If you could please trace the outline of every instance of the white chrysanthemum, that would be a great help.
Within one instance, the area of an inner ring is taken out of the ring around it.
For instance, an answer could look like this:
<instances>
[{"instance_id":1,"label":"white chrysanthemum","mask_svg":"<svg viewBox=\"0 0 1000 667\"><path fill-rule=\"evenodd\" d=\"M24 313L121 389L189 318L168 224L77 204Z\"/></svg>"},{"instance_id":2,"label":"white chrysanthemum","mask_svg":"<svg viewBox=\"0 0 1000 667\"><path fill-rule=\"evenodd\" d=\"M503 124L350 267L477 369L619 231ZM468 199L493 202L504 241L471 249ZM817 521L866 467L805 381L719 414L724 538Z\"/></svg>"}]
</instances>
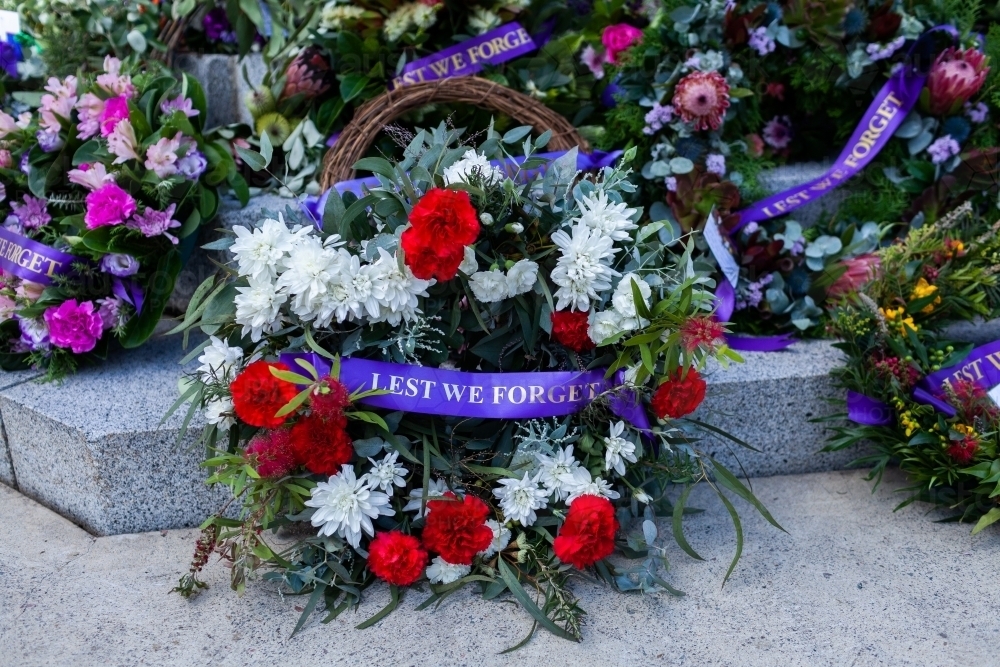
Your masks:
<instances>
[{"instance_id":1,"label":"white chrysanthemum","mask_svg":"<svg viewBox=\"0 0 1000 667\"><path fill-rule=\"evenodd\" d=\"M501 551L510 543L511 535L511 531L501 524L496 521L491 519L486 521L486 525L493 531L493 539L489 547L478 554L484 558L489 558Z\"/></svg>"},{"instance_id":2,"label":"white chrysanthemum","mask_svg":"<svg viewBox=\"0 0 1000 667\"><path fill-rule=\"evenodd\" d=\"M355 314L359 319L366 313L371 319L376 319L380 316L381 305L385 300L387 291L383 276L379 268L371 264L361 264L355 272L353 262L351 268L351 286L358 309Z\"/></svg>"},{"instance_id":3,"label":"white chrysanthemum","mask_svg":"<svg viewBox=\"0 0 1000 667\"><path fill-rule=\"evenodd\" d=\"M373 491L367 486L365 480L356 478L353 465L345 464L337 475L330 477L329 482L320 482L311 490L311 498L304 502L306 506L317 508L311 519L312 526L320 528L319 536L339 535L355 548L359 548L362 530L370 536L375 535L372 520L381 515L392 516L396 512L389 506L390 500L389 495Z\"/></svg>"},{"instance_id":4,"label":"white chrysanthemum","mask_svg":"<svg viewBox=\"0 0 1000 667\"><path fill-rule=\"evenodd\" d=\"M645 306L649 307L649 301L652 291L650 286L638 275L634 273L624 275L615 290L612 299L612 303L615 309L624 320L637 319L638 315L632 287L633 283L638 287Z\"/></svg>"},{"instance_id":5,"label":"white chrysanthemum","mask_svg":"<svg viewBox=\"0 0 1000 667\"><path fill-rule=\"evenodd\" d=\"M581 465L573 456L574 445L570 445L565 448L557 449L553 456L542 454L535 454L540 463L538 474L539 480L545 488L548 494L553 495L555 501L562 501L570 492L565 488L561 479L563 475L569 474Z\"/></svg>"},{"instance_id":6,"label":"white chrysanthemum","mask_svg":"<svg viewBox=\"0 0 1000 667\"><path fill-rule=\"evenodd\" d=\"M336 260L330 270L330 278L326 284L324 293L314 301L312 311L315 315L316 321L315 326L323 328L328 326L333 322L342 323L353 317L360 317L363 309L354 287L354 276L361 269L360 259L344 250L340 249Z\"/></svg>"},{"instance_id":7,"label":"white chrysanthemum","mask_svg":"<svg viewBox=\"0 0 1000 667\"><path fill-rule=\"evenodd\" d=\"M625 475L625 461L633 463L637 462L635 451L635 444L621 437L625 429L625 421L619 421L610 426L610 436L603 439L606 451L605 455L606 463L605 470L613 469L620 475Z\"/></svg>"},{"instance_id":8,"label":"white chrysanthemum","mask_svg":"<svg viewBox=\"0 0 1000 667\"><path fill-rule=\"evenodd\" d=\"M370 458L368 460L372 463L372 468L364 477L370 488L374 489L378 488L392 496L393 485L401 487L405 486L404 476L408 474L407 469L397 462L398 452L394 451L385 456L381 461L377 462Z\"/></svg>"},{"instance_id":9,"label":"white chrysanthemum","mask_svg":"<svg viewBox=\"0 0 1000 667\"><path fill-rule=\"evenodd\" d=\"M563 476L562 483L569 492L566 502L568 506L577 498L584 495L593 495L613 499L619 498L620 494L612 489L608 482L601 478L594 479L586 468L580 467Z\"/></svg>"},{"instance_id":10,"label":"white chrysanthemum","mask_svg":"<svg viewBox=\"0 0 1000 667\"><path fill-rule=\"evenodd\" d=\"M238 347L231 347L223 340L215 336L210 336L210 345L205 348L202 354L198 359L200 365L196 372L204 379L216 378L222 380L227 379L231 372L243 360L243 349Z\"/></svg>"},{"instance_id":11,"label":"white chrysanthemum","mask_svg":"<svg viewBox=\"0 0 1000 667\"><path fill-rule=\"evenodd\" d=\"M234 407L230 396L225 396L207 402L204 408L204 412L207 423L216 425L219 430L224 431L228 431L236 422L234 415Z\"/></svg>"},{"instance_id":12,"label":"white chrysanthemum","mask_svg":"<svg viewBox=\"0 0 1000 667\"><path fill-rule=\"evenodd\" d=\"M509 478L498 480L501 487L493 490L493 494L498 498L506 519L518 522L525 526L531 526L537 518L535 510L545 508L548 503L548 492L538 486L538 474L531 478L526 472L522 479Z\"/></svg>"},{"instance_id":13,"label":"white chrysanthemum","mask_svg":"<svg viewBox=\"0 0 1000 667\"><path fill-rule=\"evenodd\" d=\"M611 286L611 279L620 274L609 266L617 251L613 246L613 239L582 225L574 225L571 230L571 236L561 229L552 234L552 241L561 249L561 255L550 277L559 288L555 294L557 299L556 310L564 309L589 311L591 301L599 298L598 292L609 290Z\"/></svg>"},{"instance_id":14,"label":"white chrysanthemum","mask_svg":"<svg viewBox=\"0 0 1000 667\"><path fill-rule=\"evenodd\" d=\"M525 258L516 263L508 270L506 278L508 295L513 297L531 291L537 282L538 264Z\"/></svg>"},{"instance_id":15,"label":"white chrysanthemum","mask_svg":"<svg viewBox=\"0 0 1000 667\"><path fill-rule=\"evenodd\" d=\"M599 345L605 340L612 337L625 330L622 324L622 318L617 312L612 310L595 313L592 317L588 330L588 335L593 342Z\"/></svg>"},{"instance_id":16,"label":"white chrysanthemum","mask_svg":"<svg viewBox=\"0 0 1000 667\"><path fill-rule=\"evenodd\" d=\"M320 298L326 294L330 283L340 271L343 258L337 251L324 247L319 237L310 236L305 238L293 248L286 261L288 267L279 277L276 284L279 289L291 295L290 307L293 312L305 320L315 319L320 306Z\"/></svg>"},{"instance_id":17,"label":"white chrysanthemum","mask_svg":"<svg viewBox=\"0 0 1000 667\"><path fill-rule=\"evenodd\" d=\"M484 271L473 274L469 279L469 284L476 299L483 303L491 303L503 301L508 295L507 279L503 273L497 269L489 271Z\"/></svg>"},{"instance_id":18,"label":"white chrysanthemum","mask_svg":"<svg viewBox=\"0 0 1000 667\"><path fill-rule=\"evenodd\" d=\"M271 334L280 327L281 322L280 309L287 299L287 295L277 291L274 284L267 278L259 280L250 276L247 287L236 287L238 294L235 298L236 309L235 322L243 326L242 335L250 334L252 342L259 342L265 333Z\"/></svg>"},{"instance_id":19,"label":"white chrysanthemum","mask_svg":"<svg viewBox=\"0 0 1000 667\"><path fill-rule=\"evenodd\" d=\"M468 25L471 32L475 35L481 35L497 27L501 24L501 18L494 12L481 7L475 7L470 14L468 21Z\"/></svg>"},{"instance_id":20,"label":"white chrysanthemum","mask_svg":"<svg viewBox=\"0 0 1000 667\"><path fill-rule=\"evenodd\" d=\"M449 185L457 183L464 183L468 184L475 180L486 185L494 185L503 180L503 172L498 168L492 165L486 157L474 149L469 149L459 160L444 169L442 174L445 185Z\"/></svg>"},{"instance_id":21,"label":"white chrysanthemum","mask_svg":"<svg viewBox=\"0 0 1000 667\"><path fill-rule=\"evenodd\" d=\"M408 495L409 500L407 504L403 507L403 511L414 511L417 513L415 518L419 519L430 512L430 508L425 508L427 512L422 512L421 508L423 501L423 488L418 488L410 491ZM428 484L427 497L428 500L444 496L449 490L447 483L443 480L430 479Z\"/></svg>"},{"instance_id":22,"label":"white chrysanthemum","mask_svg":"<svg viewBox=\"0 0 1000 667\"><path fill-rule=\"evenodd\" d=\"M478 270L478 261L475 250L473 246L465 246L463 260L458 267L461 272L468 276L475 274Z\"/></svg>"},{"instance_id":23,"label":"white chrysanthemum","mask_svg":"<svg viewBox=\"0 0 1000 667\"><path fill-rule=\"evenodd\" d=\"M580 217L572 219L574 223L578 223L597 231L603 235L611 237L615 241L623 241L630 238L629 231L637 229L637 225L631 220L631 216L635 214L636 210L628 207L623 203L614 203L610 201L604 191L598 191L595 196L589 195L580 201L582 212Z\"/></svg>"},{"instance_id":24,"label":"white chrysanthemum","mask_svg":"<svg viewBox=\"0 0 1000 667\"><path fill-rule=\"evenodd\" d=\"M380 303L381 307L379 316L372 321L384 321L396 327L401 321L414 319L418 312L418 296L428 296L426 289L433 284L433 281L419 279L415 277L410 269L401 263L396 255L390 255L384 248L379 248L380 257L375 264L379 279L386 293Z\"/></svg>"},{"instance_id":25,"label":"white chrysanthemum","mask_svg":"<svg viewBox=\"0 0 1000 667\"><path fill-rule=\"evenodd\" d=\"M431 565L426 568L426 575L431 583L449 584L457 581L468 574L471 570L470 565L458 565L449 563L439 556L436 556L432 561Z\"/></svg>"},{"instance_id":26,"label":"white chrysanthemum","mask_svg":"<svg viewBox=\"0 0 1000 667\"><path fill-rule=\"evenodd\" d=\"M271 219L265 220L260 227L252 230L239 225L233 229L236 239L230 250L237 262L239 275L262 279L266 278L273 280L278 274L286 257L303 238L311 234L311 229L297 226L290 230L279 215L279 220Z\"/></svg>"}]
</instances>

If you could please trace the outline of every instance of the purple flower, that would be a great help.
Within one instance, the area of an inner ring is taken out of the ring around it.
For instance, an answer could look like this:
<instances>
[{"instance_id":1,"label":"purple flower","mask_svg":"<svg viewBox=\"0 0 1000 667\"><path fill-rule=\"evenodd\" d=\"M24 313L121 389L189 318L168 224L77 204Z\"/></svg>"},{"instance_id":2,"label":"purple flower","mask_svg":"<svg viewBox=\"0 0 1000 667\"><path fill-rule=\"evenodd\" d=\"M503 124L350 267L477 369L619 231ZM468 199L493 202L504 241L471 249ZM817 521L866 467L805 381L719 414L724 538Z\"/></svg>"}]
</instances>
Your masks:
<instances>
[{"instance_id":1,"label":"purple flower","mask_svg":"<svg viewBox=\"0 0 1000 667\"><path fill-rule=\"evenodd\" d=\"M103 331L103 322L92 301L77 302L74 298L63 302L60 306L48 308L43 315L51 343L58 347L71 349L74 354L81 354L93 350Z\"/></svg>"},{"instance_id":2,"label":"purple flower","mask_svg":"<svg viewBox=\"0 0 1000 667\"><path fill-rule=\"evenodd\" d=\"M748 45L752 48L756 49L760 56L764 56L774 51L776 47L775 40L768 35L768 29L765 27L760 27L752 31L749 36Z\"/></svg>"},{"instance_id":3,"label":"purple flower","mask_svg":"<svg viewBox=\"0 0 1000 667\"><path fill-rule=\"evenodd\" d=\"M140 267L139 262L131 255L120 253L113 253L104 256L101 260L100 267L102 271L117 277L126 277L131 276L137 273Z\"/></svg>"},{"instance_id":4,"label":"purple flower","mask_svg":"<svg viewBox=\"0 0 1000 667\"><path fill-rule=\"evenodd\" d=\"M50 153L62 148L64 141L57 131L53 131L44 129L37 130L36 136L39 146L43 152Z\"/></svg>"},{"instance_id":5,"label":"purple flower","mask_svg":"<svg viewBox=\"0 0 1000 667\"><path fill-rule=\"evenodd\" d=\"M46 203L44 200L27 195L23 195L23 204L19 202L12 202L11 207L19 222L24 227L30 229L36 229L49 223L52 219L47 210Z\"/></svg>"},{"instance_id":6,"label":"purple flower","mask_svg":"<svg viewBox=\"0 0 1000 667\"><path fill-rule=\"evenodd\" d=\"M199 111L193 108L191 99L179 94L176 98L164 100L160 105L161 112L165 115L171 115L174 111L179 111L188 117L199 115Z\"/></svg>"},{"instance_id":7,"label":"purple flower","mask_svg":"<svg viewBox=\"0 0 1000 667\"><path fill-rule=\"evenodd\" d=\"M22 155L19 167L21 172L26 175L30 175L31 167L29 163L29 152L25 151Z\"/></svg>"},{"instance_id":8,"label":"purple flower","mask_svg":"<svg viewBox=\"0 0 1000 667\"><path fill-rule=\"evenodd\" d=\"M986 121L988 114L988 108L986 104L982 102L972 105L971 102L966 102L964 106L966 116L974 123L980 124Z\"/></svg>"},{"instance_id":9,"label":"purple flower","mask_svg":"<svg viewBox=\"0 0 1000 667\"><path fill-rule=\"evenodd\" d=\"M743 227L744 234L751 235L759 230L759 223L752 221Z\"/></svg>"},{"instance_id":10,"label":"purple flower","mask_svg":"<svg viewBox=\"0 0 1000 667\"><path fill-rule=\"evenodd\" d=\"M673 176L665 177L664 183L668 191L672 192L676 192L677 186L677 178Z\"/></svg>"},{"instance_id":11,"label":"purple flower","mask_svg":"<svg viewBox=\"0 0 1000 667\"><path fill-rule=\"evenodd\" d=\"M764 141L769 145L776 149L784 149L790 144L793 137L790 118L787 116L776 116L769 121L765 126L762 133Z\"/></svg>"},{"instance_id":12,"label":"purple flower","mask_svg":"<svg viewBox=\"0 0 1000 667\"><path fill-rule=\"evenodd\" d=\"M39 351L48 350L50 346L50 338L48 326L41 318L34 319L26 318L19 318L19 326L21 333L20 342L24 351Z\"/></svg>"},{"instance_id":13,"label":"purple flower","mask_svg":"<svg viewBox=\"0 0 1000 667\"><path fill-rule=\"evenodd\" d=\"M166 236L174 244L178 244L178 239L166 231L170 229L180 227L181 223L172 218L175 208L175 204L171 204L165 211L161 212L147 207L143 213L135 213L126 225L127 227L141 231L147 237L162 235Z\"/></svg>"},{"instance_id":14,"label":"purple flower","mask_svg":"<svg viewBox=\"0 0 1000 667\"><path fill-rule=\"evenodd\" d=\"M333 147L337 142L341 136L341 132L333 132L327 140L325 145L328 147Z\"/></svg>"},{"instance_id":15,"label":"purple flower","mask_svg":"<svg viewBox=\"0 0 1000 667\"><path fill-rule=\"evenodd\" d=\"M888 58L895 54L898 49L902 47L905 42L905 37L900 37L883 46L876 43L868 44L866 48L866 52L871 60L874 62Z\"/></svg>"},{"instance_id":16,"label":"purple flower","mask_svg":"<svg viewBox=\"0 0 1000 667\"><path fill-rule=\"evenodd\" d=\"M10 214L5 219L3 223L4 228L14 233L22 235L24 234L25 229L16 215Z\"/></svg>"},{"instance_id":17,"label":"purple flower","mask_svg":"<svg viewBox=\"0 0 1000 667\"><path fill-rule=\"evenodd\" d=\"M673 120L675 111L672 105L661 105L655 102L652 108L644 117L646 125L643 130L643 134L651 135L660 130L665 125L669 123Z\"/></svg>"},{"instance_id":18,"label":"purple flower","mask_svg":"<svg viewBox=\"0 0 1000 667\"><path fill-rule=\"evenodd\" d=\"M208 40L213 41L222 41L228 43L235 42L236 37L224 8L216 7L209 11L203 19L202 26Z\"/></svg>"},{"instance_id":19,"label":"purple flower","mask_svg":"<svg viewBox=\"0 0 1000 667\"><path fill-rule=\"evenodd\" d=\"M726 172L726 164L725 157L720 154L709 154L706 159L706 169L709 173L713 173L723 177Z\"/></svg>"},{"instance_id":20,"label":"purple flower","mask_svg":"<svg viewBox=\"0 0 1000 667\"><path fill-rule=\"evenodd\" d=\"M100 299L96 302L99 306L98 314L102 321L104 330L112 329L118 325L122 301L117 297L112 296L104 299Z\"/></svg>"},{"instance_id":21,"label":"purple flower","mask_svg":"<svg viewBox=\"0 0 1000 667\"><path fill-rule=\"evenodd\" d=\"M186 178L190 180L197 180L206 171L208 164L206 156L195 148L191 147L183 157L179 158L176 164L177 170Z\"/></svg>"},{"instance_id":22,"label":"purple flower","mask_svg":"<svg viewBox=\"0 0 1000 667\"><path fill-rule=\"evenodd\" d=\"M946 161L960 152L960 147L957 141L949 135L945 135L934 142L927 148L927 152L931 156L933 164L937 165Z\"/></svg>"}]
</instances>

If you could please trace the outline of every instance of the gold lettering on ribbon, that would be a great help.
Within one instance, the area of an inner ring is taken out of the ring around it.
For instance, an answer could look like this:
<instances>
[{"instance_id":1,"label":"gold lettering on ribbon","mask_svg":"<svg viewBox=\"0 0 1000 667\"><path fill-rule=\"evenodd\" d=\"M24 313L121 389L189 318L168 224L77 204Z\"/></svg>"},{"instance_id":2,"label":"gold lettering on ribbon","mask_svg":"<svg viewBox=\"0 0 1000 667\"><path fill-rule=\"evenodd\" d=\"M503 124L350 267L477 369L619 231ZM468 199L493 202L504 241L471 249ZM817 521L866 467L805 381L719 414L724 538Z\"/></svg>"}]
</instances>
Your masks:
<instances>
[{"instance_id":1,"label":"gold lettering on ribbon","mask_svg":"<svg viewBox=\"0 0 1000 667\"><path fill-rule=\"evenodd\" d=\"M438 58L421 67L394 78L392 82L393 87L422 83L426 81L425 71L428 67L437 78L445 78L469 66L489 61L530 42L531 38L523 27L519 29L477 44L471 44L464 51Z\"/></svg>"},{"instance_id":2,"label":"gold lettering on ribbon","mask_svg":"<svg viewBox=\"0 0 1000 667\"><path fill-rule=\"evenodd\" d=\"M983 360L979 358L963 366L949 377L943 380L942 382L952 388L952 383L957 381L966 380L972 382L983 379L983 375L979 366ZM991 361L996 367L997 361L991 357L997 354L989 355Z\"/></svg>"},{"instance_id":3,"label":"gold lettering on ribbon","mask_svg":"<svg viewBox=\"0 0 1000 667\"><path fill-rule=\"evenodd\" d=\"M871 154L882 138L884 130L889 126L889 122L898 112L903 102L890 91L883 102L877 109L875 114L870 120L868 126L852 148L851 153L843 162L850 167L859 168L859 161Z\"/></svg>"}]
</instances>

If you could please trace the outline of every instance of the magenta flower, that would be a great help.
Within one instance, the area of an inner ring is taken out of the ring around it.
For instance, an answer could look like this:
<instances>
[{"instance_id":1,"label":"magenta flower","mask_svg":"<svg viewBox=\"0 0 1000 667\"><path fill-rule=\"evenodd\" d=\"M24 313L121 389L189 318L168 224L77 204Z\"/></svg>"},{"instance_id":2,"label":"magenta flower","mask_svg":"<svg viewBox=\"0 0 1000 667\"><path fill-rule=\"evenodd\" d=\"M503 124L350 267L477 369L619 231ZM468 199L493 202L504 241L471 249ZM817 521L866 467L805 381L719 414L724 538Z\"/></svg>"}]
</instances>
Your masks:
<instances>
[{"instance_id":1,"label":"magenta flower","mask_svg":"<svg viewBox=\"0 0 1000 667\"><path fill-rule=\"evenodd\" d=\"M117 225L122 223L136 211L136 203L132 196L112 181L88 194L86 198L86 211L84 219L88 229L94 229L102 226Z\"/></svg>"},{"instance_id":2,"label":"magenta flower","mask_svg":"<svg viewBox=\"0 0 1000 667\"><path fill-rule=\"evenodd\" d=\"M51 307L46 310L43 316L49 331L50 343L58 347L69 348L74 354L81 354L93 350L103 331L103 320L91 301L78 302L73 298L56 307Z\"/></svg>"},{"instance_id":3,"label":"magenta flower","mask_svg":"<svg viewBox=\"0 0 1000 667\"><path fill-rule=\"evenodd\" d=\"M175 204L171 204L165 211L156 211L148 206L142 214L135 214L127 224L127 227L141 231L145 237L164 235L174 244L178 244L178 239L166 231L181 226L181 223L172 218L175 208Z\"/></svg>"},{"instance_id":4,"label":"magenta flower","mask_svg":"<svg viewBox=\"0 0 1000 667\"><path fill-rule=\"evenodd\" d=\"M606 58L609 63L613 64L617 64L617 59L619 54L641 41L643 32L639 29L624 23L620 24L612 25L605 28L602 34L601 40L606 50Z\"/></svg>"},{"instance_id":5,"label":"magenta flower","mask_svg":"<svg viewBox=\"0 0 1000 667\"><path fill-rule=\"evenodd\" d=\"M100 118L100 130L103 137L111 135L119 121L129 119L128 99L124 96L119 96L107 100Z\"/></svg>"}]
</instances>

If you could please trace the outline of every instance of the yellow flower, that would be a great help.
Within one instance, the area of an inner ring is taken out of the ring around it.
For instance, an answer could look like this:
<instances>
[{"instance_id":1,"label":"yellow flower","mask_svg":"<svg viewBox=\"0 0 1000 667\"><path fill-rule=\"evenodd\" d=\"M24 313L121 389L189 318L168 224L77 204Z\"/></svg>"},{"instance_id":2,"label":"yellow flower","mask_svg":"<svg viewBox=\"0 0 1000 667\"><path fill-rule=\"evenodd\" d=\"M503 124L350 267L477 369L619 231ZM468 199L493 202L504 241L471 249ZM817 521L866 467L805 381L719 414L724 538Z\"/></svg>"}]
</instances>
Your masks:
<instances>
[{"instance_id":1,"label":"yellow flower","mask_svg":"<svg viewBox=\"0 0 1000 667\"><path fill-rule=\"evenodd\" d=\"M910 301L929 297L935 294L938 290L937 286L929 284L925 278L921 277L914 287L910 297ZM937 296L935 300L920 310L925 314L929 314L933 311L935 306L941 303L941 297Z\"/></svg>"},{"instance_id":2,"label":"yellow flower","mask_svg":"<svg viewBox=\"0 0 1000 667\"><path fill-rule=\"evenodd\" d=\"M955 424L951 426L953 430L966 436L978 439L978 435L972 426L964 424Z\"/></svg>"},{"instance_id":3,"label":"yellow flower","mask_svg":"<svg viewBox=\"0 0 1000 667\"><path fill-rule=\"evenodd\" d=\"M910 316L904 316L905 312L903 306L895 309L889 308L880 308L880 312L886 320L888 324L893 325L898 329L900 334L905 335L907 328L915 332L919 329Z\"/></svg>"}]
</instances>

